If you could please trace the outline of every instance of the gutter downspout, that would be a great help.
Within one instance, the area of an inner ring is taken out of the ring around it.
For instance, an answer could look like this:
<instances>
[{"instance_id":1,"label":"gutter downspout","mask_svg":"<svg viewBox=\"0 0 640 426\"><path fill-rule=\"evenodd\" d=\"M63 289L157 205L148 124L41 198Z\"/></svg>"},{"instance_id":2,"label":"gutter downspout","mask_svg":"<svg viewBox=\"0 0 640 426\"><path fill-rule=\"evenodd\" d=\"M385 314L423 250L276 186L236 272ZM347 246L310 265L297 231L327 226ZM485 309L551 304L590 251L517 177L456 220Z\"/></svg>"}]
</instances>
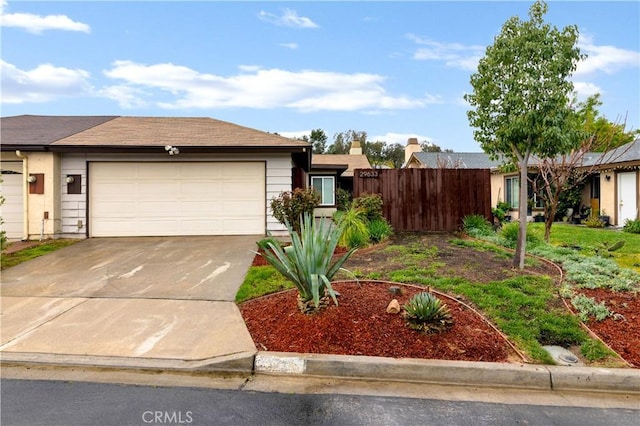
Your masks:
<instances>
[{"instance_id":1,"label":"gutter downspout","mask_svg":"<svg viewBox=\"0 0 640 426\"><path fill-rule=\"evenodd\" d=\"M22 154L20 150L16 150L16 156L22 159L23 171L23 183L22 181L23 189L23 236L22 241L29 241L29 210L28 187L26 183L26 179L28 175L28 158L26 155Z\"/></svg>"}]
</instances>

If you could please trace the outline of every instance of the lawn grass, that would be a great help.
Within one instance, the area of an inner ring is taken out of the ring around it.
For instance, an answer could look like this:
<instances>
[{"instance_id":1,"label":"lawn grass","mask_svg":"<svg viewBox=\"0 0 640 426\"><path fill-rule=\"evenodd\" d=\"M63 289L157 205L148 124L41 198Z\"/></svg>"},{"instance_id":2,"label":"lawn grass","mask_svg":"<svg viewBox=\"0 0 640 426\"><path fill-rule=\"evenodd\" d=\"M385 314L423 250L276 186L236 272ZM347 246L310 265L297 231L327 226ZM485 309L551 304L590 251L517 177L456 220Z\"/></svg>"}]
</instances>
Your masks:
<instances>
[{"instance_id":1,"label":"lawn grass","mask_svg":"<svg viewBox=\"0 0 640 426\"><path fill-rule=\"evenodd\" d=\"M236 295L235 301L238 303L254 298L294 287L293 283L289 281L272 266L267 265L263 266L251 266L241 286Z\"/></svg>"},{"instance_id":2,"label":"lawn grass","mask_svg":"<svg viewBox=\"0 0 640 426\"><path fill-rule=\"evenodd\" d=\"M632 269L640 273L640 235L624 232L618 229L604 228L588 228L584 226L580 226L561 223L554 223L551 229L550 243L557 246L580 247L582 253L588 255L596 255L596 249L604 248L604 244L611 245L619 241L624 241L625 243L623 247L611 253L612 258L619 266ZM539 223L535 223L530 225L535 229L539 229L539 232L544 232L544 224Z\"/></svg>"},{"instance_id":3,"label":"lawn grass","mask_svg":"<svg viewBox=\"0 0 640 426\"><path fill-rule=\"evenodd\" d=\"M436 279L431 281L430 286L445 292L462 295L471 301L492 321L520 348L537 363L554 364L551 355L541 347L545 345L558 345L562 346L579 345L589 341L587 334L581 328L578 319L562 308L556 307L558 299L553 282L550 278L537 276L523 276L481 285L458 279Z\"/></svg>"},{"instance_id":4,"label":"lawn grass","mask_svg":"<svg viewBox=\"0 0 640 426\"><path fill-rule=\"evenodd\" d=\"M13 253L7 254L3 253L0 260L2 270L15 266L19 264L35 258L52 252L59 249L73 244L80 240L74 239L57 239L55 240L48 240L36 246L26 248Z\"/></svg>"}]
</instances>

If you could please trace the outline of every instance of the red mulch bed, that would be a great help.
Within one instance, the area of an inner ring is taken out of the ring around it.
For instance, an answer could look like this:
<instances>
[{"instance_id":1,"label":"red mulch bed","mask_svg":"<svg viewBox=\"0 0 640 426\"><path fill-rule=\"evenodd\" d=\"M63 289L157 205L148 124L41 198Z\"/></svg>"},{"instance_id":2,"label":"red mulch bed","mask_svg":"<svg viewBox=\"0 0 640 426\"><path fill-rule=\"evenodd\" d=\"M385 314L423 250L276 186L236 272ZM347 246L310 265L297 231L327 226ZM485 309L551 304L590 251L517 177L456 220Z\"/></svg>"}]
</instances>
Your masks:
<instances>
[{"instance_id":1,"label":"red mulch bed","mask_svg":"<svg viewBox=\"0 0 640 426\"><path fill-rule=\"evenodd\" d=\"M359 285L355 283L334 283L334 289L341 294L338 299L339 306L332 305L313 316L302 314L297 307L297 291L290 290L241 303L240 309L254 342L259 350L286 352L378 356L398 358L412 358L498 362L509 362L514 353L502 336L491 327L477 314L455 301L447 298L441 298L450 308L454 321L453 327L444 333L426 335L408 328L400 314L387 314L386 309L390 301L396 297L401 306L422 289L403 285L403 295L392 295L388 288L396 284L368 282L361 281Z\"/></svg>"},{"instance_id":2,"label":"red mulch bed","mask_svg":"<svg viewBox=\"0 0 640 426\"><path fill-rule=\"evenodd\" d=\"M584 294L589 297L593 297L598 303L603 302L612 311L623 316L623 318L616 320L610 317L602 321L591 320L587 324L587 326L621 356L635 367L640 367L640 296L631 292L617 292L601 289L580 289L579 292Z\"/></svg>"}]
</instances>

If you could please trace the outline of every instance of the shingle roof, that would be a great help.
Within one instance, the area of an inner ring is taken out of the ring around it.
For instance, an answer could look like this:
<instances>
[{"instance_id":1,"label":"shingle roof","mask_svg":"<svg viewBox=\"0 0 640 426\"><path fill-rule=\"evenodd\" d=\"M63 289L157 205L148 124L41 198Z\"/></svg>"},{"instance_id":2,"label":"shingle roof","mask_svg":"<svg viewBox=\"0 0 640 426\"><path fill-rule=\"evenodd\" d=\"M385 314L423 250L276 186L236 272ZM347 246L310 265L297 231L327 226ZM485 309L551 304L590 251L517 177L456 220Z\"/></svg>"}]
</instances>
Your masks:
<instances>
[{"instance_id":1,"label":"shingle roof","mask_svg":"<svg viewBox=\"0 0 640 426\"><path fill-rule=\"evenodd\" d=\"M438 168L444 166L452 168L486 169L496 168L504 162L497 160L491 160L488 154L484 153L458 153L436 152L418 152L413 154L426 168Z\"/></svg>"},{"instance_id":2,"label":"shingle roof","mask_svg":"<svg viewBox=\"0 0 640 426\"><path fill-rule=\"evenodd\" d=\"M638 139L605 153L600 156L594 156L585 161L586 165L591 165L597 162L601 163L604 165L612 164L610 165L635 161L640 161L640 139Z\"/></svg>"},{"instance_id":3,"label":"shingle roof","mask_svg":"<svg viewBox=\"0 0 640 426\"><path fill-rule=\"evenodd\" d=\"M370 169L371 167L369 160L364 154L357 155L345 154L312 154L312 168L321 168L321 166L336 165L344 165L348 166L346 171L341 175L344 177L353 177L354 173L354 169Z\"/></svg>"},{"instance_id":4,"label":"shingle roof","mask_svg":"<svg viewBox=\"0 0 640 426\"><path fill-rule=\"evenodd\" d=\"M173 145L181 147L275 147L279 148L298 147L308 147L309 143L210 118L168 117L74 117L52 116L20 116L2 118L2 144L43 145L73 147L140 147ZM5 133L5 127L9 129L9 134Z\"/></svg>"},{"instance_id":5,"label":"shingle roof","mask_svg":"<svg viewBox=\"0 0 640 426\"><path fill-rule=\"evenodd\" d=\"M20 116L4 117L0 119L0 126L1 130L0 135L2 145L49 145L54 142L67 137L107 122L116 118L116 116L49 116L21 115Z\"/></svg>"}]
</instances>

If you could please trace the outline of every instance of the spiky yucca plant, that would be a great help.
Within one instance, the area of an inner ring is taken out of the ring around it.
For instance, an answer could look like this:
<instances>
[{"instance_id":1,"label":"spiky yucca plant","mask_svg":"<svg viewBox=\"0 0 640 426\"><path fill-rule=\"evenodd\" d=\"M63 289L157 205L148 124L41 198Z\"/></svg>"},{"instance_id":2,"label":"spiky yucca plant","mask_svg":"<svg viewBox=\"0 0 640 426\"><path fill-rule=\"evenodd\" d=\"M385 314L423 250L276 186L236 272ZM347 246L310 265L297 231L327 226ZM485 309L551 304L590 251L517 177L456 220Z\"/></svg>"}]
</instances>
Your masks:
<instances>
[{"instance_id":1,"label":"spiky yucca plant","mask_svg":"<svg viewBox=\"0 0 640 426\"><path fill-rule=\"evenodd\" d=\"M285 223L291 239L291 245L283 247L275 238L271 237L258 242L258 246L264 251L262 255L267 261L271 265L295 285L299 295L299 307L304 313L316 311L322 307L321 300L327 293L337 306L336 294L331 285L332 278L340 270L346 270L341 267L356 249L349 250L332 263L333 255L344 228L340 226L336 226L324 220L316 221L311 214L304 214L301 223L301 227L299 235L288 223Z\"/></svg>"},{"instance_id":2,"label":"spiky yucca plant","mask_svg":"<svg viewBox=\"0 0 640 426\"><path fill-rule=\"evenodd\" d=\"M427 333L435 333L444 331L450 327L453 323L452 316L446 304L429 292L421 292L412 297L404 306L406 323L410 328Z\"/></svg>"}]
</instances>

